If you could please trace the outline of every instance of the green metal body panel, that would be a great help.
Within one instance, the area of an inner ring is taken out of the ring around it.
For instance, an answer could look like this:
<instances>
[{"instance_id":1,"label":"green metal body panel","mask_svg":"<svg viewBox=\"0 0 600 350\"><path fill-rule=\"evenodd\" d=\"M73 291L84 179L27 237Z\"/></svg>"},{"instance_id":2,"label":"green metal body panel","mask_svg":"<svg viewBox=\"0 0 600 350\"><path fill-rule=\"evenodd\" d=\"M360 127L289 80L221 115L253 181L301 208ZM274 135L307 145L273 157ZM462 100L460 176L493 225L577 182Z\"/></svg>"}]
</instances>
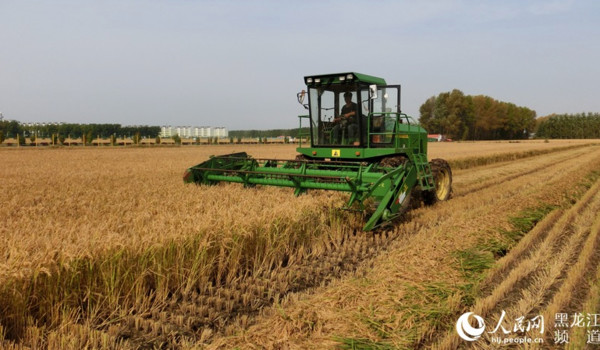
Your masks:
<instances>
[{"instance_id":1,"label":"green metal body panel","mask_svg":"<svg viewBox=\"0 0 600 350\"><path fill-rule=\"evenodd\" d=\"M427 131L420 126L399 124L393 136L393 143L388 147L371 147L370 142L360 147L348 145L343 145L332 147L298 147L297 152L306 156L312 159L329 159L355 161L376 160L386 156L405 155L412 159L412 155L418 153L427 154ZM369 133L369 136L376 135L378 133Z\"/></svg>"}]
</instances>

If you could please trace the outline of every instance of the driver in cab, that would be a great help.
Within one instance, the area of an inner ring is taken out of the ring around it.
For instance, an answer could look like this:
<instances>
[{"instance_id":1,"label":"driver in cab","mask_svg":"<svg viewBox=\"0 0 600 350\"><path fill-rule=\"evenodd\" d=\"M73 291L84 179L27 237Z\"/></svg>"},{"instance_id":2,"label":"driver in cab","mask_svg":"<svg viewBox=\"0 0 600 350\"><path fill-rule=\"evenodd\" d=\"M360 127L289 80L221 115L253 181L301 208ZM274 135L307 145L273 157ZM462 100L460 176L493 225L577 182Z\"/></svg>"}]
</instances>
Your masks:
<instances>
[{"instance_id":1,"label":"driver in cab","mask_svg":"<svg viewBox=\"0 0 600 350\"><path fill-rule=\"evenodd\" d=\"M335 142L338 143L342 142L341 138L344 128L347 128L347 133L346 137L350 140L354 139L357 135L358 129L356 118L357 103L352 102L352 93L347 91L344 95L345 104L342 106L340 115L333 120L335 125L333 128L333 137Z\"/></svg>"}]
</instances>

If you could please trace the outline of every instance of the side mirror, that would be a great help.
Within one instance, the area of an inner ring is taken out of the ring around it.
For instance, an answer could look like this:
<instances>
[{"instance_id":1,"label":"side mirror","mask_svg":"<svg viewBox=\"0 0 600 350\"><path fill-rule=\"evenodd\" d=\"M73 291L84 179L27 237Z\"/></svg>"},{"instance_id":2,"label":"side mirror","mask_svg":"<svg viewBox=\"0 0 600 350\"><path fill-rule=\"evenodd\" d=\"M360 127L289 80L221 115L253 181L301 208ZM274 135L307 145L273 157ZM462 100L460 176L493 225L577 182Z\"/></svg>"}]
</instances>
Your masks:
<instances>
[{"instance_id":1,"label":"side mirror","mask_svg":"<svg viewBox=\"0 0 600 350\"><path fill-rule=\"evenodd\" d=\"M307 91L303 90L297 94L297 98L299 103L306 109L308 109L308 105L303 103L304 100L306 95L306 92Z\"/></svg>"},{"instance_id":2,"label":"side mirror","mask_svg":"<svg viewBox=\"0 0 600 350\"><path fill-rule=\"evenodd\" d=\"M369 88L369 98L372 99L377 99L377 85L370 85Z\"/></svg>"},{"instance_id":3,"label":"side mirror","mask_svg":"<svg viewBox=\"0 0 600 350\"><path fill-rule=\"evenodd\" d=\"M306 92L307 91L303 90L297 94L298 102L301 104L303 104L304 99L306 94Z\"/></svg>"}]
</instances>

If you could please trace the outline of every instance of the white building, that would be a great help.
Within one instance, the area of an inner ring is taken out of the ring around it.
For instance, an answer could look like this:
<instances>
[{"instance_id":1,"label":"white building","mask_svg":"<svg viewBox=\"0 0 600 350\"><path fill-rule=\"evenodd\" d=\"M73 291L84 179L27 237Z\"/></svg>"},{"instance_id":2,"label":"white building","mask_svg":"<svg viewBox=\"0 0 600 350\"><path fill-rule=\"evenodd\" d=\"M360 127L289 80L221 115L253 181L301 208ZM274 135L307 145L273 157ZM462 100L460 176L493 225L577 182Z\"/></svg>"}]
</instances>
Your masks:
<instances>
[{"instance_id":1,"label":"white building","mask_svg":"<svg viewBox=\"0 0 600 350\"><path fill-rule=\"evenodd\" d=\"M217 127L213 129L214 133L214 136L221 138L225 138L228 137L228 130L224 127Z\"/></svg>"},{"instance_id":2,"label":"white building","mask_svg":"<svg viewBox=\"0 0 600 350\"><path fill-rule=\"evenodd\" d=\"M168 138L173 136L176 134L173 127L169 126L162 126L161 128L160 137L164 138Z\"/></svg>"},{"instance_id":3,"label":"white building","mask_svg":"<svg viewBox=\"0 0 600 350\"><path fill-rule=\"evenodd\" d=\"M178 126L174 127L170 126L162 126L161 129L160 137L171 137L177 135L183 138L192 138L199 137L203 138L210 137L216 137L223 138L228 137L228 132L227 128L223 127L199 126L201 127L185 126Z\"/></svg>"}]
</instances>

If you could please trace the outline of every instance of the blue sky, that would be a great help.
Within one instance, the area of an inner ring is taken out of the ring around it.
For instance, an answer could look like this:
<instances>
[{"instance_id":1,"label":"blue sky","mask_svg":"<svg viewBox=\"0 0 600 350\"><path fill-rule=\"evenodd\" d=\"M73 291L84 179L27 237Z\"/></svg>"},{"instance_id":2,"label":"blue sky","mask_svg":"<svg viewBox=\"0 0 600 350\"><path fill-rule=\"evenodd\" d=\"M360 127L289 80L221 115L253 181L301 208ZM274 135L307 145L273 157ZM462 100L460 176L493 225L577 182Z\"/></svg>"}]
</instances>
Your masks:
<instances>
[{"instance_id":1,"label":"blue sky","mask_svg":"<svg viewBox=\"0 0 600 350\"><path fill-rule=\"evenodd\" d=\"M108 123L158 125L224 126L231 130L289 128L298 126L297 114L305 113L294 97L302 88L304 75L353 71L384 77L388 83L403 85L403 111L417 117L420 105L429 97L455 88L472 95L482 94L536 110L539 116L555 113L600 112L599 86L600 80L600 2L568 0L474 1L443 0L433 1L293 1L107 0L103 1L69 0L0 0L0 110L5 118L28 122Z\"/></svg>"}]
</instances>

